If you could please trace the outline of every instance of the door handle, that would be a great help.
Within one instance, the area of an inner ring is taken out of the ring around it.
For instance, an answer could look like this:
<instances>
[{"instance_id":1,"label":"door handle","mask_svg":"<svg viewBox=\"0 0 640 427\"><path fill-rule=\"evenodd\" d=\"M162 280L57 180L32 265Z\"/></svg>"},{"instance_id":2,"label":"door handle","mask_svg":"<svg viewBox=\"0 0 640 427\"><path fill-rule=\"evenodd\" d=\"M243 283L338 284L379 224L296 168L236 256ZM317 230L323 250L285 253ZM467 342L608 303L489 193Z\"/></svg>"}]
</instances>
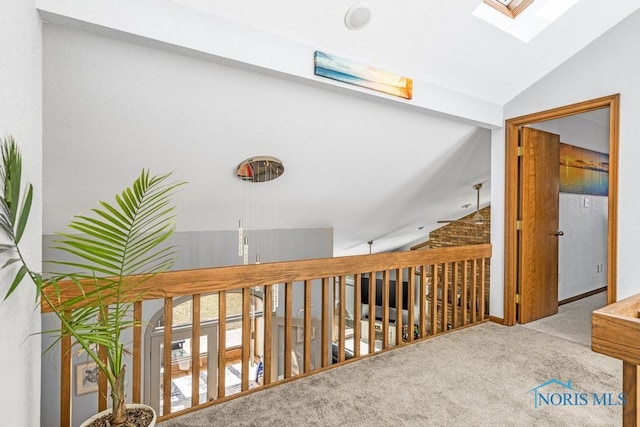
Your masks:
<instances>
[{"instance_id":1,"label":"door handle","mask_svg":"<svg viewBox=\"0 0 640 427\"><path fill-rule=\"evenodd\" d=\"M558 230L554 233L556 237L557 236L563 236L564 234L564 232L560 230Z\"/></svg>"}]
</instances>

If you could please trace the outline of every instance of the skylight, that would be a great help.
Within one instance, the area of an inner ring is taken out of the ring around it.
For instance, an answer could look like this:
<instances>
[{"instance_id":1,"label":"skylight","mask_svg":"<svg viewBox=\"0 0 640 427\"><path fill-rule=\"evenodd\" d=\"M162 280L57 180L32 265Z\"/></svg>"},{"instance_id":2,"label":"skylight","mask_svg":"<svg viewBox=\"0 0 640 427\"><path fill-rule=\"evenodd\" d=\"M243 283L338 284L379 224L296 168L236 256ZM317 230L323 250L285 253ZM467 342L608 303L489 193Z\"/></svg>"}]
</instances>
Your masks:
<instances>
[{"instance_id":1,"label":"skylight","mask_svg":"<svg viewBox=\"0 0 640 427\"><path fill-rule=\"evenodd\" d=\"M490 6L511 18L514 19L530 5L535 0L483 0L484 3Z\"/></svg>"},{"instance_id":2,"label":"skylight","mask_svg":"<svg viewBox=\"0 0 640 427\"><path fill-rule=\"evenodd\" d=\"M506 32L526 43L542 32L549 25L576 4L579 0L500 0L485 0L473 11L473 15Z\"/></svg>"}]
</instances>

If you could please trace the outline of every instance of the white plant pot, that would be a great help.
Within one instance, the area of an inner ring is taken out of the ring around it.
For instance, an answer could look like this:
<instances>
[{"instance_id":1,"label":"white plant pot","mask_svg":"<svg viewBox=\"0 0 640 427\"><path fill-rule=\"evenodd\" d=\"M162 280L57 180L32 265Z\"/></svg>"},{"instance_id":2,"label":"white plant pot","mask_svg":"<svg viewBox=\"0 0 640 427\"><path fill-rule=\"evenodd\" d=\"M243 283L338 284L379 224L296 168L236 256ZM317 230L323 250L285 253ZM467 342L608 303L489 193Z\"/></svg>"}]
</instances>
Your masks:
<instances>
[{"instance_id":1,"label":"white plant pot","mask_svg":"<svg viewBox=\"0 0 640 427\"><path fill-rule=\"evenodd\" d=\"M126 408L139 408L141 407L149 410L153 412L153 418L148 427L153 427L156 425L157 415L154 409L147 405L143 404L131 403L126 404ZM80 427L85 427L91 424L94 420L99 419L106 415L111 414L112 410L113 409L109 408L96 414L81 424Z\"/></svg>"}]
</instances>

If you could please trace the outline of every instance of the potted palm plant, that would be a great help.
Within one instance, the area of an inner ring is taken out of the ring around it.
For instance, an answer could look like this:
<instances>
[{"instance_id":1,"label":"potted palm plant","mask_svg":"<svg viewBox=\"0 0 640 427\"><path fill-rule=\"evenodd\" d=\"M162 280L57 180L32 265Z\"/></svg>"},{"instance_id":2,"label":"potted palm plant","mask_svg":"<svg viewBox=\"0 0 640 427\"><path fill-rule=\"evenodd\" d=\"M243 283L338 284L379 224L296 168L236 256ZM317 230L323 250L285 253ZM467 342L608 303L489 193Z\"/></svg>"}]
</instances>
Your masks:
<instances>
[{"instance_id":1,"label":"potted palm plant","mask_svg":"<svg viewBox=\"0 0 640 427\"><path fill-rule=\"evenodd\" d=\"M7 295L11 294L27 274L38 288L42 304L48 304L60 320L60 329L42 332L55 335L56 343L65 337L71 337L73 344L79 346L96 365L100 374L105 376L110 387L112 405L106 416L111 426L131 425L126 405L125 383L126 375L125 356L128 352L122 332L139 325L132 317L133 305L148 296L137 290L142 283L157 274L170 268L175 260L175 249L166 242L175 229L175 216L171 198L183 182L170 182L170 174L152 175L144 169L130 187L115 196L115 203L102 202L87 215L77 215L68 226L75 233L59 233L53 247L65 253L68 260L51 262L73 272L49 274L44 278L27 268L19 248L19 242L28 218L31 201L32 187L28 185L23 203L18 210L21 166L20 154L14 142L5 140L2 149L3 161L1 173L5 191L0 201L0 225L11 243L0 247L0 254L9 255L6 265L19 264ZM76 297L63 299L64 291L70 287L76 288ZM106 350L107 362L103 361L99 354L99 346Z\"/></svg>"}]
</instances>

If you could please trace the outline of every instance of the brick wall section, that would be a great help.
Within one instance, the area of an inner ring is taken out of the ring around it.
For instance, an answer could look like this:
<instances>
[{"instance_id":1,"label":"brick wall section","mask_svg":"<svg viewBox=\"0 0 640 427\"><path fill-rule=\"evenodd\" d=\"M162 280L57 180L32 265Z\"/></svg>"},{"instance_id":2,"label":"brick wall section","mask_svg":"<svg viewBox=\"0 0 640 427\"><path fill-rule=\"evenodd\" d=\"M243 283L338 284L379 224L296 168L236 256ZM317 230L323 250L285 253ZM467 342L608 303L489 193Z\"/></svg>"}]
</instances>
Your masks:
<instances>
[{"instance_id":1,"label":"brick wall section","mask_svg":"<svg viewBox=\"0 0 640 427\"><path fill-rule=\"evenodd\" d=\"M490 226L489 222L491 214L489 205L479 211L485 221L480 225L470 223L458 222L453 222L433 231L429 235L429 240L414 247L417 250L427 250L431 248L436 248L468 245L490 243ZM490 266L487 261L485 271L485 318L488 317L489 301ZM475 214L475 212L460 219L465 220L472 221ZM451 296L453 287L450 279L448 284L449 288L448 294ZM461 318L461 310L459 297L457 300L457 308ZM448 311L449 323L453 322L450 308ZM450 296L448 303L451 308L451 297ZM451 278L451 266L449 266L450 276ZM470 293L468 293L468 301L470 301ZM442 331L440 323L437 327Z\"/></svg>"},{"instance_id":2,"label":"brick wall section","mask_svg":"<svg viewBox=\"0 0 640 427\"><path fill-rule=\"evenodd\" d=\"M458 222L453 222L433 231L429 235L429 239L426 248L433 248L458 246L487 243L490 243L490 225L488 221L490 218L490 205L480 210L480 213L486 221L481 225ZM472 221L475 213L466 216L461 220L467 220Z\"/></svg>"}]
</instances>

